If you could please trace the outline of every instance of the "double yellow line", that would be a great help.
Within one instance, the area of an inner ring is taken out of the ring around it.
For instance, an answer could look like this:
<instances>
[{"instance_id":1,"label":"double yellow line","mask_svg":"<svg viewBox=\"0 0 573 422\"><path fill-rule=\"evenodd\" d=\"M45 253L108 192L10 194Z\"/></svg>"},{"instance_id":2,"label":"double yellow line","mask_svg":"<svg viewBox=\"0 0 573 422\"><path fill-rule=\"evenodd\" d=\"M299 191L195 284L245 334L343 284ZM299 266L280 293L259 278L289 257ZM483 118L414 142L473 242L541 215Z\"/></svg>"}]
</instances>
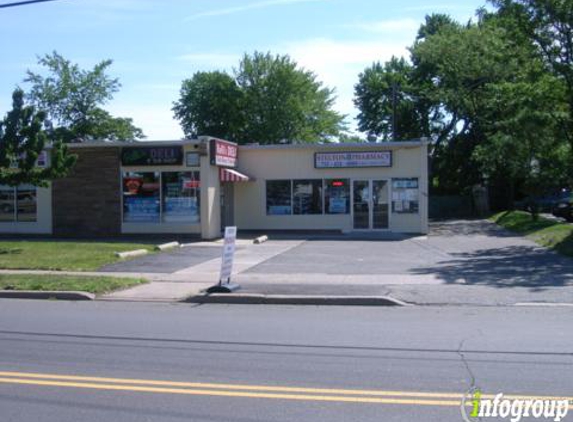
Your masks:
<instances>
[{"instance_id":1,"label":"double yellow line","mask_svg":"<svg viewBox=\"0 0 573 422\"><path fill-rule=\"evenodd\" d=\"M462 394L458 393L426 392L372 390L314 388L212 383L184 382L119 378L96 377L38 373L0 371L0 384L11 384L88 389L100 390L189 395L289 400L356 403L431 406L460 406ZM564 399L572 399L567 397L512 396L508 395L504 398ZM483 395L482 399L494 396Z\"/></svg>"}]
</instances>

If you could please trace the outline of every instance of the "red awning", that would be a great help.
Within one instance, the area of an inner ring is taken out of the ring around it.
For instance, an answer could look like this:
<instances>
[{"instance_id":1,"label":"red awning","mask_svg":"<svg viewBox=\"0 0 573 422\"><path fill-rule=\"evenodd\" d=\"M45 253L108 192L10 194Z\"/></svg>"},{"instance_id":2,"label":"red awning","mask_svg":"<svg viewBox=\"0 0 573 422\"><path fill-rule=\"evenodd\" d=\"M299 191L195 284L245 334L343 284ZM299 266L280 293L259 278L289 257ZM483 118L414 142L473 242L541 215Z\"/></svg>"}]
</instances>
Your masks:
<instances>
[{"instance_id":1,"label":"red awning","mask_svg":"<svg viewBox=\"0 0 573 422\"><path fill-rule=\"evenodd\" d=\"M245 182L253 180L252 178L235 170L227 168L220 168L220 182Z\"/></svg>"}]
</instances>

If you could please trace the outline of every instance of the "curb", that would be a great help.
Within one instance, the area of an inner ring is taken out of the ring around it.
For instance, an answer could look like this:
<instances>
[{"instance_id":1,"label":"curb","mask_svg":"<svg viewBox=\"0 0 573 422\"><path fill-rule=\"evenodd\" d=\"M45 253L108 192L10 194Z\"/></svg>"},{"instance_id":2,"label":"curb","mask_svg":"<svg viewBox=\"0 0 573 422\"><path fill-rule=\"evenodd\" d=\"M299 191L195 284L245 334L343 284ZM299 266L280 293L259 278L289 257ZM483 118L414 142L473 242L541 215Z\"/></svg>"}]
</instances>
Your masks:
<instances>
[{"instance_id":1,"label":"curb","mask_svg":"<svg viewBox=\"0 0 573 422\"><path fill-rule=\"evenodd\" d=\"M156 245L154 249L159 251L163 251L175 248L177 248L181 247L180 243L176 241L172 242L170 242L157 245Z\"/></svg>"},{"instance_id":2,"label":"curb","mask_svg":"<svg viewBox=\"0 0 573 422\"><path fill-rule=\"evenodd\" d=\"M119 258L124 259L130 257L135 257L142 256L148 254L148 251L145 249L138 249L136 250L129 251L123 252L116 252L115 255Z\"/></svg>"},{"instance_id":3,"label":"curb","mask_svg":"<svg viewBox=\"0 0 573 422\"><path fill-rule=\"evenodd\" d=\"M268 241L268 237L267 235L263 235L254 239L253 242L255 244L260 244L265 242Z\"/></svg>"},{"instance_id":4,"label":"curb","mask_svg":"<svg viewBox=\"0 0 573 422\"><path fill-rule=\"evenodd\" d=\"M27 299L52 299L59 300L80 301L93 300L95 299L95 295L91 293L78 291L44 291L12 290L0 290L0 298Z\"/></svg>"},{"instance_id":5,"label":"curb","mask_svg":"<svg viewBox=\"0 0 573 422\"><path fill-rule=\"evenodd\" d=\"M401 301L388 296L323 296L301 295L275 295L253 294L205 294L190 296L180 302L208 304L210 303L217 304L250 304L273 305L320 305L343 306L410 306L405 302Z\"/></svg>"}]
</instances>

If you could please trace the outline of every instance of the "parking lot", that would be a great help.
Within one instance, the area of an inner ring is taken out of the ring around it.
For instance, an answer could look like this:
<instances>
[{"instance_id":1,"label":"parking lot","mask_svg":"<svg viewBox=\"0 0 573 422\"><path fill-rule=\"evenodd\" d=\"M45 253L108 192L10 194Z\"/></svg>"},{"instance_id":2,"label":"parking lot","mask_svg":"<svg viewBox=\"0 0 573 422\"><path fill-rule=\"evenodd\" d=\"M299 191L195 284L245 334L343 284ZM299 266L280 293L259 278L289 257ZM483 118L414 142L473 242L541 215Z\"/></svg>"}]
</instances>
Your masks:
<instances>
[{"instance_id":1,"label":"parking lot","mask_svg":"<svg viewBox=\"0 0 573 422\"><path fill-rule=\"evenodd\" d=\"M535 288L573 284L573 260L542 248L522 237L514 235L483 219L432 223L429 236L350 235L346 236L291 236L287 238L271 235L268 242L256 246L247 240L240 240L235 255L234 274L243 281L268 282L302 282L309 280L325 283L338 279L357 283L383 281L390 284L394 280L420 280L433 279L445 284L491 285L501 287L517 286ZM220 265L221 243L200 242L195 245L106 267L102 271L152 273L165 280L207 281L215 277Z\"/></svg>"}]
</instances>

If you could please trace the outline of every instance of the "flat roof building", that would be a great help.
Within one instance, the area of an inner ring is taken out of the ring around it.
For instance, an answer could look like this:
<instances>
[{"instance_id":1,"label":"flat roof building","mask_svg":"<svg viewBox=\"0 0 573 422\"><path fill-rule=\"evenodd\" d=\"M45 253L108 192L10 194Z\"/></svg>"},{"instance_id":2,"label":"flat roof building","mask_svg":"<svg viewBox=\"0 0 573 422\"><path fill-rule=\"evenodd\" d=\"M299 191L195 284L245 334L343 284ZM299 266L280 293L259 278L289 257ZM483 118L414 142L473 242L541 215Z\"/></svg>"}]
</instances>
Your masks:
<instances>
[{"instance_id":1,"label":"flat roof building","mask_svg":"<svg viewBox=\"0 0 573 422\"><path fill-rule=\"evenodd\" d=\"M412 233L428 233L428 188L427 143L422 141L386 142L382 143L246 145L242 146L208 136L189 140L148 142L89 142L69 145L70 152L79 155L76 165L67 177L53 181L48 188L0 186L0 233L21 233L52 234L60 236L112 236L124 234L151 233L197 234L206 239L220 237L222 226L235 224L239 230L285 230L386 231Z\"/></svg>"}]
</instances>

